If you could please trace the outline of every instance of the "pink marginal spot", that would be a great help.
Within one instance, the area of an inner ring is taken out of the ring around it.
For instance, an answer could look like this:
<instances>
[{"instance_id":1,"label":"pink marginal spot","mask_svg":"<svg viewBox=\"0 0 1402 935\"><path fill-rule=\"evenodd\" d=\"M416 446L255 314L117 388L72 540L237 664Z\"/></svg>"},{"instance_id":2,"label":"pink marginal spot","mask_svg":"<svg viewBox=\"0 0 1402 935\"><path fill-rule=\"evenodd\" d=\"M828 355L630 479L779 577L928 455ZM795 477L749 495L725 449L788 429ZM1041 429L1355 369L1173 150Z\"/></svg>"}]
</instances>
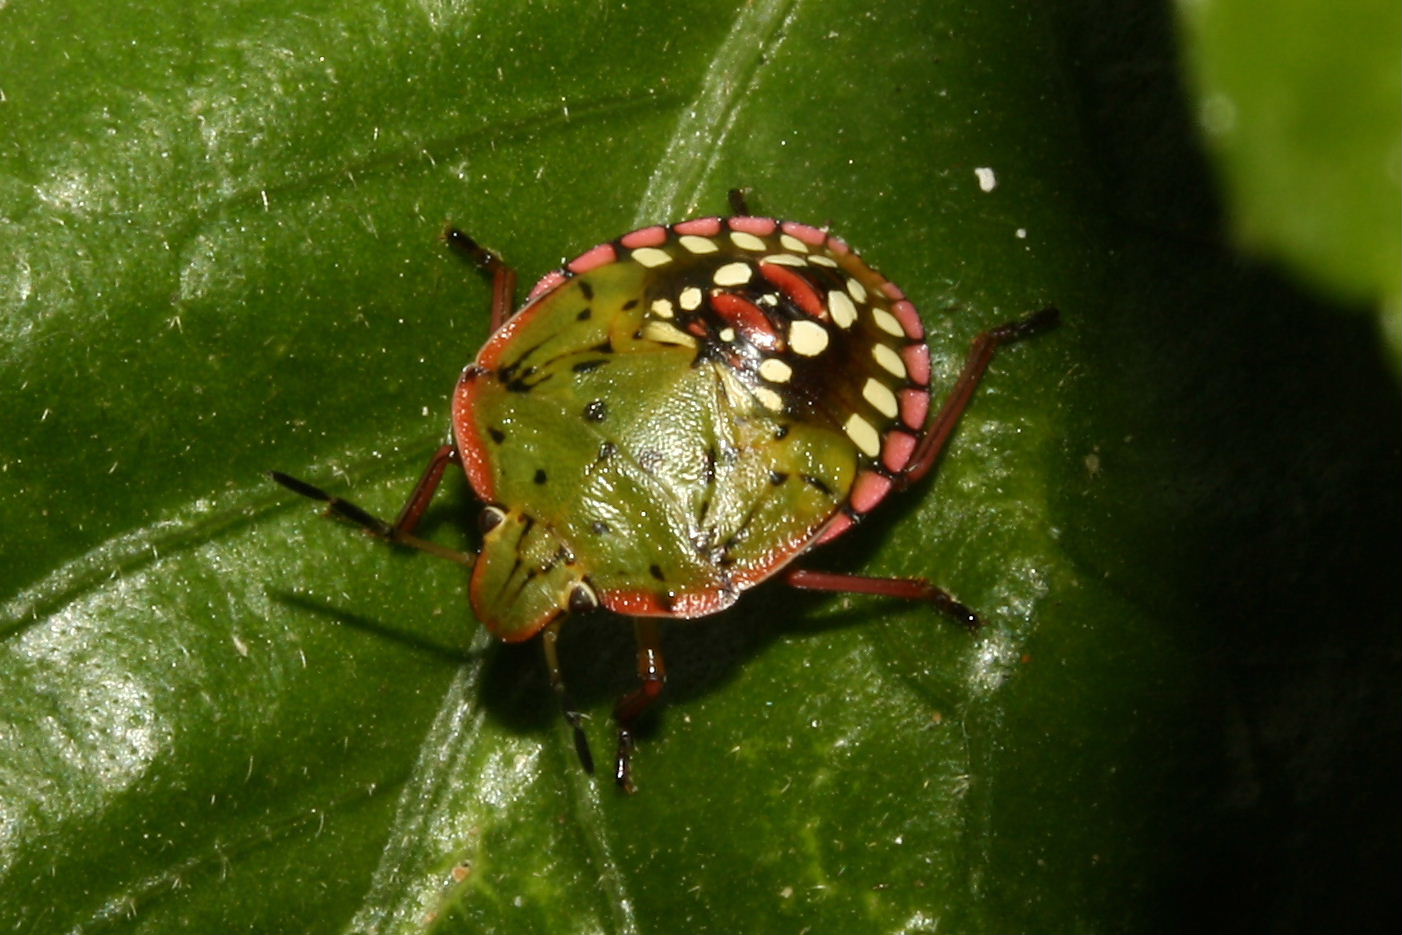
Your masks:
<instances>
[{"instance_id":1,"label":"pink marginal spot","mask_svg":"<svg viewBox=\"0 0 1402 935\"><path fill-rule=\"evenodd\" d=\"M921 341L924 337L924 326L913 303L905 299L901 299L892 305L891 310L904 329L907 336L912 340Z\"/></svg>"},{"instance_id":2,"label":"pink marginal spot","mask_svg":"<svg viewBox=\"0 0 1402 935\"><path fill-rule=\"evenodd\" d=\"M929 347L925 343L908 344L899 352L907 369L907 375L910 381L921 387L929 386L931 371Z\"/></svg>"},{"instance_id":3,"label":"pink marginal spot","mask_svg":"<svg viewBox=\"0 0 1402 935\"><path fill-rule=\"evenodd\" d=\"M882 289L887 296L894 300L901 300L906 298L905 293L894 283L889 280L883 280L882 285Z\"/></svg>"},{"instance_id":4,"label":"pink marginal spot","mask_svg":"<svg viewBox=\"0 0 1402 935\"><path fill-rule=\"evenodd\" d=\"M649 227L636 230L629 233L620 238L621 245L629 249L633 249L641 247L659 246L667 240L667 229L659 224Z\"/></svg>"},{"instance_id":5,"label":"pink marginal spot","mask_svg":"<svg viewBox=\"0 0 1402 935\"><path fill-rule=\"evenodd\" d=\"M567 268L576 274L580 274L599 267L616 261L617 255L615 247L610 242L596 246L567 264Z\"/></svg>"},{"instance_id":6,"label":"pink marginal spot","mask_svg":"<svg viewBox=\"0 0 1402 935\"><path fill-rule=\"evenodd\" d=\"M892 486L892 479L873 471L862 471L858 475L850 497L852 508L859 513L866 513L873 509L889 492Z\"/></svg>"},{"instance_id":7,"label":"pink marginal spot","mask_svg":"<svg viewBox=\"0 0 1402 935\"><path fill-rule=\"evenodd\" d=\"M763 237L771 236L778 226L778 222L770 218L746 216L729 218L726 223L732 230L744 232Z\"/></svg>"},{"instance_id":8,"label":"pink marginal spot","mask_svg":"<svg viewBox=\"0 0 1402 935\"><path fill-rule=\"evenodd\" d=\"M717 217L706 217L686 221L673 225L673 230L682 235L714 236L721 232L721 220Z\"/></svg>"},{"instance_id":9,"label":"pink marginal spot","mask_svg":"<svg viewBox=\"0 0 1402 935\"><path fill-rule=\"evenodd\" d=\"M569 279L561 270L554 270L543 277L538 281L529 294L527 301L532 301L542 294L558 287Z\"/></svg>"},{"instance_id":10,"label":"pink marginal spot","mask_svg":"<svg viewBox=\"0 0 1402 935\"><path fill-rule=\"evenodd\" d=\"M881 455L883 466L893 474L902 472L908 464L917 444L917 440L915 436L899 429L895 429L888 433L885 439Z\"/></svg>"},{"instance_id":11,"label":"pink marginal spot","mask_svg":"<svg viewBox=\"0 0 1402 935\"><path fill-rule=\"evenodd\" d=\"M783 231L797 238L801 241L811 246L818 246L823 244L827 239L825 232L809 225L796 222L783 222L782 227Z\"/></svg>"},{"instance_id":12,"label":"pink marginal spot","mask_svg":"<svg viewBox=\"0 0 1402 935\"><path fill-rule=\"evenodd\" d=\"M904 425L914 431L919 432L924 429L929 407L930 398L927 390L906 388L898 393L901 419Z\"/></svg>"},{"instance_id":13,"label":"pink marginal spot","mask_svg":"<svg viewBox=\"0 0 1402 935\"><path fill-rule=\"evenodd\" d=\"M843 239L835 235L829 235L826 240L828 249L834 254L838 256L845 256L853 253L852 249L848 243Z\"/></svg>"},{"instance_id":14,"label":"pink marginal spot","mask_svg":"<svg viewBox=\"0 0 1402 935\"><path fill-rule=\"evenodd\" d=\"M852 526L855 521L846 512L838 512L816 539L813 544L820 545L839 536Z\"/></svg>"}]
</instances>

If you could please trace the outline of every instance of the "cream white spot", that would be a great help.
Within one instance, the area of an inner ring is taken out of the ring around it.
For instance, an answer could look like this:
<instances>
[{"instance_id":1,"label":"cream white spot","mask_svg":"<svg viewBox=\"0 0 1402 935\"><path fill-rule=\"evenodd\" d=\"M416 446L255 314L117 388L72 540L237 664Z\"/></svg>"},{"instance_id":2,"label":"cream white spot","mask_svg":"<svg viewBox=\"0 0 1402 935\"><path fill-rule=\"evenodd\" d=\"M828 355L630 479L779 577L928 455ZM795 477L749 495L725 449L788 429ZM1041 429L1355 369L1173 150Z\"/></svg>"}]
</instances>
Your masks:
<instances>
[{"instance_id":1,"label":"cream white spot","mask_svg":"<svg viewBox=\"0 0 1402 935\"><path fill-rule=\"evenodd\" d=\"M674 310L672 302L668 299L664 298L660 298L653 301L650 306L652 313L661 318L672 318L674 314Z\"/></svg>"},{"instance_id":2,"label":"cream white spot","mask_svg":"<svg viewBox=\"0 0 1402 935\"><path fill-rule=\"evenodd\" d=\"M807 265L807 260L803 257L798 256L788 253L781 253L779 254L774 254L764 257L760 262L788 266L803 266Z\"/></svg>"},{"instance_id":3,"label":"cream white spot","mask_svg":"<svg viewBox=\"0 0 1402 935\"><path fill-rule=\"evenodd\" d=\"M688 311L693 311L700 307L703 299L703 294L699 287L691 286L682 290L679 297L679 303L682 309Z\"/></svg>"},{"instance_id":4,"label":"cream white spot","mask_svg":"<svg viewBox=\"0 0 1402 935\"><path fill-rule=\"evenodd\" d=\"M797 253L809 253L809 246L801 240L789 234L786 233L780 236L780 242L783 247L788 250Z\"/></svg>"},{"instance_id":5,"label":"cream white spot","mask_svg":"<svg viewBox=\"0 0 1402 935\"><path fill-rule=\"evenodd\" d=\"M753 234L743 231L731 231L729 235L731 242L736 246L744 250L757 251L763 251L766 247L765 242L759 237Z\"/></svg>"},{"instance_id":6,"label":"cream white spot","mask_svg":"<svg viewBox=\"0 0 1402 935\"><path fill-rule=\"evenodd\" d=\"M899 354L894 349L884 344L878 343L872 346L872 355L877 364L900 379L907 379L907 371L904 363Z\"/></svg>"},{"instance_id":7,"label":"cream white spot","mask_svg":"<svg viewBox=\"0 0 1402 935\"><path fill-rule=\"evenodd\" d=\"M776 383L787 383L792 376L792 368L782 360L777 358L767 358L759 365L759 374L766 380Z\"/></svg>"},{"instance_id":8,"label":"cream white spot","mask_svg":"<svg viewBox=\"0 0 1402 935\"><path fill-rule=\"evenodd\" d=\"M695 348L697 344L696 339L667 322L654 320L649 322L643 327L642 335L646 339L660 343L680 345Z\"/></svg>"},{"instance_id":9,"label":"cream white spot","mask_svg":"<svg viewBox=\"0 0 1402 935\"><path fill-rule=\"evenodd\" d=\"M814 255L808 258L810 263L834 268L839 265L837 261L832 258L825 255Z\"/></svg>"},{"instance_id":10,"label":"cream white spot","mask_svg":"<svg viewBox=\"0 0 1402 935\"><path fill-rule=\"evenodd\" d=\"M859 414L854 413L849 416L844 426L844 431L863 453L869 457L876 457L880 450L880 438L874 427Z\"/></svg>"},{"instance_id":11,"label":"cream white spot","mask_svg":"<svg viewBox=\"0 0 1402 935\"><path fill-rule=\"evenodd\" d=\"M734 329L730 327L724 327L718 334L721 340L727 343L735 341L736 333Z\"/></svg>"},{"instance_id":12,"label":"cream white spot","mask_svg":"<svg viewBox=\"0 0 1402 935\"><path fill-rule=\"evenodd\" d=\"M679 242L683 248L694 254L707 254L717 252L720 247L712 238L694 235L684 235L679 238Z\"/></svg>"},{"instance_id":13,"label":"cream white spot","mask_svg":"<svg viewBox=\"0 0 1402 935\"><path fill-rule=\"evenodd\" d=\"M888 418L895 418L898 412L898 404L895 394L882 382L874 377L870 377L862 389L862 396L876 409Z\"/></svg>"},{"instance_id":14,"label":"cream white spot","mask_svg":"<svg viewBox=\"0 0 1402 935\"><path fill-rule=\"evenodd\" d=\"M755 397L768 409L775 412L782 412L784 408L783 400L779 393L765 386L757 386L752 391Z\"/></svg>"},{"instance_id":15,"label":"cream white spot","mask_svg":"<svg viewBox=\"0 0 1402 935\"><path fill-rule=\"evenodd\" d=\"M777 294L771 292L767 292L760 295L757 300L757 303L771 307L775 307L780 303Z\"/></svg>"},{"instance_id":16,"label":"cream white spot","mask_svg":"<svg viewBox=\"0 0 1402 935\"><path fill-rule=\"evenodd\" d=\"M642 265L651 268L660 266L672 262L672 257L667 251L652 247L643 247L633 251L631 255L632 259Z\"/></svg>"},{"instance_id":17,"label":"cream white spot","mask_svg":"<svg viewBox=\"0 0 1402 935\"><path fill-rule=\"evenodd\" d=\"M875 322L881 330L895 337L906 337L904 329L898 320L886 310L879 308L872 308L872 315Z\"/></svg>"},{"instance_id":18,"label":"cream white spot","mask_svg":"<svg viewBox=\"0 0 1402 935\"><path fill-rule=\"evenodd\" d=\"M855 301L860 302L865 302L867 298L867 292L864 286L858 280L849 277L846 284L848 292Z\"/></svg>"},{"instance_id":19,"label":"cream white spot","mask_svg":"<svg viewBox=\"0 0 1402 935\"><path fill-rule=\"evenodd\" d=\"M716 285L723 286L738 286L749 282L754 272L749 262L738 261L719 267L713 275L713 280Z\"/></svg>"},{"instance_id":20,"label":"cream white spot","mask_svg":"<svg viewBox=\"0 0 1402 935\"><path fill-rule=\"evenodd\" d=\"M794 352L803 356L816 356L826 350L830 338L825 328L815 321L808 319L798 319L790 324L788 334L789 345Z\"/></svg>"},{"instance_id":21,"label":"cream white spot","mask_svg":"<svg viewBox=\"0 0 1402 935\"><path fill-rule=\"evenodd\" d=\"M857 311L855 305L846 293L834 290L828 293L828 310L835 323L841 328L846 329L850 328L857 318Z\"/></svg>"}]
</instances>

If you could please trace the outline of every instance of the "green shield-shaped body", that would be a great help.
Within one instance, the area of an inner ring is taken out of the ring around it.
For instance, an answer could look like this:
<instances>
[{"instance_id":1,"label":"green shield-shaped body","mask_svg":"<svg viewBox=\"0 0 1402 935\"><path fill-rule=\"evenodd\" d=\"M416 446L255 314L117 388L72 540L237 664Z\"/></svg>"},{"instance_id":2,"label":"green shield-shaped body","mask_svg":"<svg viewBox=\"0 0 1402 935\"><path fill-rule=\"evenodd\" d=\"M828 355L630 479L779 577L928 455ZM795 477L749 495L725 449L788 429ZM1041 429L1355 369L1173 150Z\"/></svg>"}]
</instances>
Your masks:
<instances>
[{"instance_id":1,"label":"green shield-shaped body","mask_svg":"<svg viewBox=\"0 0 1402 935\"><path fill-rule=\"evenodd\" d=\"M595 248L539 283L525 306L493 335L459 382L452 409L456 444L474 490L497 511L472 574L471 597L476 614L503 640L525 640L569 609L581 588L608 609L630 615L693 617L721 610L815 543L839 534L884 497L907 464L923 432L929 401L929 358L917 312L901 293L835 237L808 225L739 216L646 228Z\"/></svg>"}]
</instances>

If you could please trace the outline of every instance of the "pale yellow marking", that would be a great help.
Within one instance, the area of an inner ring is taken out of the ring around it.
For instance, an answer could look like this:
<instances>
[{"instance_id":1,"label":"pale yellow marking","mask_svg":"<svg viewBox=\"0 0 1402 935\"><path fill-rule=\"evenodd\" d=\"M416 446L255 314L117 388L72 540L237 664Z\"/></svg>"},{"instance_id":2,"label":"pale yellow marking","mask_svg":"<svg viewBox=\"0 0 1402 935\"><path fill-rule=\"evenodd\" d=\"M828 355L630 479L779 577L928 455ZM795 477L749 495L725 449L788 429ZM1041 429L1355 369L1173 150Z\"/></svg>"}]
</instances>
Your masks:
<instances>
[{"instance_id":1,"label":"pale yellow marking","mask_svg":"<svg viewBox=\"0 0 1402 935\"><path fill-rule=\"evenodd\" d=\"M890 313L884 309L873 307L872 314L874 321L881 330L896 337L906 337L905 330L897 319Z\"/></svg>"},{"instance_id":2,"label":"pale yellow marking","mask_svg":"<svg viewBox=\"0 0 1402 935\"><path fill-rule=\"evenodd\" d=\"M863 398L887 418L895 418L898 412L898 404L895 394L882 382L874 377L870 377L862 389Z\"/></svg>"},{"instance_id":3,"label":"pale yellow marking","mask_svg":"<svg viewBox=\"0 0 1402 935\"><path fill-rule=\"evenodd\" d=\"M742 249L752 251L761 251L766 249L766 244L761 238L748 232L740 231L731 231L729 236L732 243L736 246Z\"/></svg>"},{"instance_id":4,"label":"pale yellow marking","mask_svg":"<svg viewBox=\"0 0 1402 935\"><path fill-rule=\"evenodd\" d=\"M839 265L837 261L825 255L814 255L808 258L810 263L830 267L836 267Z\"/></svg>"},{"instance_id":5,"label":"pale yellow marking","mask_svg":"<svg viewBox=\"0 0 1402 935\"><path fill-rule=\"evenodd\" d=\"M788 253L781 253L779 254L773 254L762 258L761 262L789 266L803 266L807 265L808 259Z\"/></svg>"},{"instance_id":6,"label":"pale yellow marking","mask_svg":"<svg viewBox=\"0 0 1402 935\"><path fill-rule=\"evenodd\" d=\"M633 250L631 258L642 265L650 268L660 266L672 262L672 257L667 251L652 247L644 247Z\"/></svg>"},{"instance_id":7,"label":"pale yellow marking","mask_svg":"<svg viewBox=\"0 0 1402 935\"><path fill-rule=\"evenodd\" d=\"M759 365L759 374L766 380L776 383L786 383L792 378L792 368L782 360L777 358L767 358Z\"/></svg>"},{"instance_id":8,"label":"pale yellow marking","mask_svg":"<svg viewBox=\"0 0 1402 935\"><path fill-rule=\"evenodd\" d=\"M781 245L787 249L796 253L809 253L809 247L806 243L790 234L784 233L780 238Z\"/></svg>"},{"instance_id":9,"label":"pale yellow marking","mask_svg":"<svg viewBox=\"0 0 1402 935\"><path fill-rule=\"evenodd\" d=\"M854 278L849 277L847 280L847 290L856 302L865 302L867 298L867 292L865 288L859 281Z\"/></svg>"},{"instance_id":10,"label":"pale yellow marking","mask_svg":"<svg viewBox=\"0 0 1402 935\"><path fill-rule=\"evenodd\" d=\"M730 327L724 327L718 334L721 340L728 343L735 341L736 333L734 329Z\"/></svg>"},{"instance_id":11,"label":"pale yellow marking","mask_svg":"<svg viewBox=\"0 0 1402 935\"><path fill-rule=\"evenodd\" d=\"M849 417L844 425L844 431L863 453L870 457L876 457L880 450L880 437L874 427L859 414L853 413Z\"/></svg>"},{"instance_id":12,"label":"pale yellow marking","mask_svg":"<svg viewBox=\"0 0 1402 935\"><path fill-rule=\"evenodd\" d=\"M703 299L703 294L699 287L691 286L684 289L680 294L679 299L679 303L682 309L688 311L693 311L700 307Z\"/></svg>"},{"instance_id":13,"label":"pale yellow marking","mask_svg":"<svg viewBox=\"0 0 1402 935\"><path fill-rule=\"evenodd\" d=\"M906 379L907 371L903 361L898 353L887 345L878 343L872 346L872 355L877 364L900 379Z\"/></svg>"},{"instance_id":14,"label":"pale yellow marking","mask_svg":"<svg viewBox=\"0 0 1402 935\"><path fill-rule=\"evenodd\" d=\"M719 246L712 238L694 235L684 235L679 238L680 245L693 254L707 254L719 251Z\"/></svg>"},{"instance_id":15,"label":"pale yellow marking","mask_svg":"<svg viewBox=\"0 0 1402 935\"><path fill-rule=\"evenodd\" d=\"M753 269L748 262L738 261L724 265L717 269L713 275L713 280L716 285L723 286L736 286L748 283L753 275Z\"/></svg>"},{"instance_id":16,"label":"pale yellow marking","mask_svg":"<svg viewBox=\"0 0 1402 935\"><path fill-rule=\"evenodd\" d=\"M642 334L644 338L660 343L681 345L693 348L697 347L696 339L667 322L654 320L649 322L644 326Z\"/></svg>"},{"instance_id":17,"label":"pale yellow marking","mask_svg":"<svg viewBox=\"0 0 1402 935\"><path fill-rule=\"evenodd\" d=\"M828 293L828 309L834 321L839 327L846 329L850 328L857 318L857 311L855 305L846 293L834 290Z\"/></svg>"},{"instance_id":18,"label":"pale yellow marking","mask_svg":"<svg viewBox=\"0 0 1402 935\"><path fill-rule=\"evenodd\" d=\"M757 303L772 307L778 306L779 302L778 296L775 293L767 292L760 295L757 300Z\"/></svg>"},{"instance_id":19,"label":"pale yellow marking","mask_svg":"<svg viewBox=\"0 0 1402 935\"><path fill-rule=\"evenodd\" d=\"M799 319L790 324L788 334L789 344L793 351L799 355L812 357L822 353L828 347L829 339L826 329L816 322L808 319Z\"/></svg>"},{"instance_id":20,"label":"pale yellow marking","mask_svg":"<svg viewBox=\"0 0 1402 935\"><path fill-rule=\"evenodd\" d=\"M674 314L674 310L672 302L668 299L664 298L660 298L653 301L650 307L653 314L663 318L672 318Z\"/></svg>"},{"instance_id":21,"label":"pale yellow marking","mask_svg":"<svg viewBox=\"0 0 1402 935\"><path fill-rule=\"evenodd\" d=\"M779 393L765 386L754 387L752 391L755 397L768 409L775 412L782 412L784 408L783 400Z\"/></svg>"}]
</instances>

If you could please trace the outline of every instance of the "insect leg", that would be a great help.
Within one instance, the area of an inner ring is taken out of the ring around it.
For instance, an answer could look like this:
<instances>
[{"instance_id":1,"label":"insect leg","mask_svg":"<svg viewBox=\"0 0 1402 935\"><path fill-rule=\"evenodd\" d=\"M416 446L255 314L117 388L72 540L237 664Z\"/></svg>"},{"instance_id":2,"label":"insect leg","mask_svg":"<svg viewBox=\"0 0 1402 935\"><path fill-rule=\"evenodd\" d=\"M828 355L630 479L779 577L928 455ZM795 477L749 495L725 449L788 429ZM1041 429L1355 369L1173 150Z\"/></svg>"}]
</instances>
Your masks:
<instances>
[{"instance_id":1,"label":"insect leg","mask_svg":"<svg viewBox=\"0 0 1402 935\"><path fill-rule=\"evenodd\" d=\"M451 249L493 276L493 293L490 322L490 327L493 332L511 316L514 310L517 275L515 270L504 262L496 253L482 246L461 230L450 226L442 234Z\"/></svg>"},{"instance_id":2,"label":"insect leg","mask_svg":"<svg viewBox=\"0 0 1402 935\"><path fill-rule=\"evenodd\" d=\"M731 188L728 193L728 199L731 213L736 216L747 216L751 214L748 202L748 198L751 188Z\"/></svg>"},{"instance_id":3,"label":"insect leg","mask_svg":"<svg viewBox=\"0 0 1402 935\"><path fill-rule=\"evenodd\" d=\"M542 643L551 686L561 704L564 717L573 730L573 736L576 752L586 773L594 774L594 763L587 739L582 727L583 717L574 707L569 700L558 655L557 643L559 631L564 618L562 616L549 624L542 633Z\"/></svg>"},{"instance_id":4,"label":"insect leg","mask_svg":"<svg viewBox=\"0 0 1402 935\"><path fill-rule=\"evenodd\" d=\"M326 514L353 522L372 535L392 543L409 546L470 567L475 560L474 556L421 538L413 534L440 483L447 464L458 460L456 449L451 445L444 445L434 455L394 524L388 523L351 502L330 494L314 485L278 471L268 472L271 479L299 494L327 504Z\"/></svg>"},{"instance_id":5,"label":"insect leg","mask_svg":"<svg viewBox=\"0 0 1402 935\"><path fill-rule=\"evenodd\" d=\"M970 630L976 630L980 625L979 617L966 606L956 600L947 592L922 579L914 578L885 578L800 569L792 569L783 574L783 580L791 586L802 589L869 594L928 602Z\"/></svg>"},{"instance_id":6,"label":"insect leg","mask_svg":"<svg viewBox=\"0 0 1402 935\"><path fill-rule=\"evenodd\" d=\"M1010 322L983 332L976 337L958 380L937 415L931 420L924 435L896 484L906 488L922 479L934 465L967 406L999 347L1007 343L1022 339L1054 325L1059 317L1058 309L1048 307L1015 322Z\"/></svg>"},{"instance_id":7,"label":"insect leg","mask_svg":"<svg viewBox=\"0 0 1402 935\"><path fill-rule=\"evenodd\" d=\"M637 668L640 684L637 689L621 698L615 708L615 717L619 726L619 736L615 774L616 783L628 794L636 791L631 774L631 759L635 746L633 728L638 718L656 702L665 685L666 671L660 644L660 625L656 618L635 618L635 636L637 643Z\"/></svg>"}]
</instances>

